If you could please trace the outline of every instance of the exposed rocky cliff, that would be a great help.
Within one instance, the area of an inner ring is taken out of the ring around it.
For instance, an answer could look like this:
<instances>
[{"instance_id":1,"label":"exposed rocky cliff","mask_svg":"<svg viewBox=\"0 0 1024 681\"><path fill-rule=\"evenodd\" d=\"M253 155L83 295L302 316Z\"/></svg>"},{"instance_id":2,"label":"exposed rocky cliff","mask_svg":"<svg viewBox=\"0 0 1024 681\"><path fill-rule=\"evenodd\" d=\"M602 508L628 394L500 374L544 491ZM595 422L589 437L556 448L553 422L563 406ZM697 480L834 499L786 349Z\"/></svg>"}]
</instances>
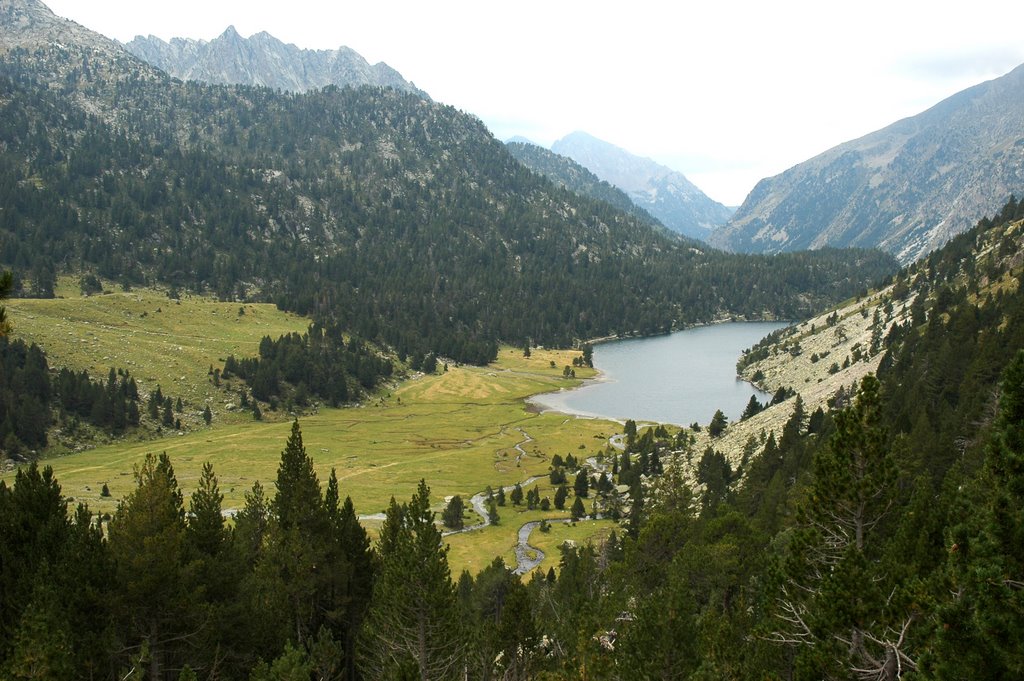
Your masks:
<instances>
[{"instance_id":1,"label":"exposed rocky cliff","mask_svg":"<svg viewBox=\"0 0 1024 681\"><path fill-rule=\"evenodd\" d=\"M1019 196L1024 188L1024 65L1004 76L964 90L920 114L834 148L758 184L727 226L710 237L713 244L741 252L775 252L832 246L880 247L908 263L935 249L973 225L979 216L996 211L1013 192Z\"/></svg>"},{"instance_id":2,"label":"exposed rocky cliff","mask_svg":"<svg viewBox=\"0 0 1024 681\"><path fill-rule=\"evenodd\" d=\"M301 92L330 85L355 87L365 85L389 87L426 97L425 93L406 80L395 70L383 62L371 65L358 53L346 46L333 50L311 50L284 43L265 31L244 39L232 26L211 41L176 38L166 42L155 36L138 36L124 46L131 53L177 78L216 84L260 85L287 91Z\"/></svg>"}]
</instances>

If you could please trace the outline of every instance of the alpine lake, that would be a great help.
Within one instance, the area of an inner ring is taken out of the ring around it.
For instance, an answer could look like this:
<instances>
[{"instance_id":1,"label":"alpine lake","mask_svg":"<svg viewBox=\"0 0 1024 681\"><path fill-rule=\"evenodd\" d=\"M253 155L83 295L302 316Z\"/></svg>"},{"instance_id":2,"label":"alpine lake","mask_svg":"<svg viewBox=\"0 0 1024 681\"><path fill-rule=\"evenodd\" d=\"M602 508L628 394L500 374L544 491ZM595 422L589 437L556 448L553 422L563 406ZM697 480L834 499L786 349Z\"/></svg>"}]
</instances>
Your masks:
<instances>
[{"instance_id":1,"label":"alpine lake","mask_svg":"<svg viewBox=\"0 0 1024 681\"><path fill-rule=\"evenodd\" d=\"M736 364L741 354L771 332L787 326L787 322L727 322L707 326L697 327L660 336L602 342L594 346L593 361L602 376L577 388L533 396L530 401L536 408L584 416L622 421L628 419L685 426L695 422L707 424L719 408L731 421L738 419L753 394L762 402L772 397L736 375Z\"/></svg>"}]
</instances>

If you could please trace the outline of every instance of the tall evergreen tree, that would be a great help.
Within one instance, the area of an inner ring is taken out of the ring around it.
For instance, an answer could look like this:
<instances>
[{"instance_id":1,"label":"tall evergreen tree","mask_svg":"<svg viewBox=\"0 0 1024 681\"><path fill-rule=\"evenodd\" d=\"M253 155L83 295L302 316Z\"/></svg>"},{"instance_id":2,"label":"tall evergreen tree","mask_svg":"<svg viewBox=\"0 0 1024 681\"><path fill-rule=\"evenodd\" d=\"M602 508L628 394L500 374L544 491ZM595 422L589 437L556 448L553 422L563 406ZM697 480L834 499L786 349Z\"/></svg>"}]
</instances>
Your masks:
<instances>
[{"instance_id":1,"label":"tall evergreen tree","mask_svg":"<svg viewBox=\"0 0 1024 681\"><path fill-rule=\"evenodd\" d=\"M951 529L948 554L949 590L955 598L940 609L939 643L935 652L934 671L939 678L1018 678L1024 676L1024 652L1020 646L1024 631L1024 351L1020 351L1003 373L999 413L988 445L985 463L978 487L968 496L961 522Z\"/></svg>"},{"instance_id":2,"label":"tall evergreen tree","mask_svg":"<svg viewBox=\"0 0 1024 681\"><path fill-rule=\"evenodd\" d=\"M276 482L277 492L271 505L272 513L265 560L260 567L266 579L264 583L265 595L277 602L279 620L284 627L283 635L299 646L311 645L321 625L339 617L333 597L336 593L334 581L346 579L348 568L338 550L330 518L312 462L305 449L299 424L296 419L281 456Z\"/></svg>"},{"instance_id":3,"label":"tall evergreen tree","mask_svg":"<svg viewBox=\"0 0 1024 681\"><path fill-rule=\"evenodd\" d=\"M429 507L429 489L422 480L409 504L398 506L393 500L380 535L379 549L381 566L366 624L362 632L364 671L370 678L418 678L422 681L464 678L464 640L455 586L452 582L447 561L447 553Z\"/></svg>"},{"instance_id":4,"label":"tall evergreen tree","mask_svg":"<svg viewBox=\"0 0 1024 681\"><path fill-rule=\"evenodd\" d=\"M778 614L783 625L773 633L777 641L802 648L800 663L810 675L866 675L880 679L896 679L902 671L917 668L906 634L915 619L900 584L896 584L882 561L884 544L876 532L894 502L899 480L881 419L879 381L870 374L863 379L854 405L836 415L836 431L831 441L815 458L813 487L807 503L801 509L798 527L785 565Z\"/></svg>"},{"instance_id":5,"label":"tall evergreen tree","mask_svg":"<svg viewBox=\"0 0 1024 681\"><path fill-rule=\"evenodd\" d=\"M148 649L148 677L162 680L187 640L193 638L196 631L189 628L187 615L193 603L184 576L185 555L185 514L182 499L172 467L165 453L158 458L149 454L135 472L136 488L122 501L109 525L109 543L116 570L118 611L121 615L123 632L128 642L128 652L144 648Z\"/></svg>"}]
</instances>

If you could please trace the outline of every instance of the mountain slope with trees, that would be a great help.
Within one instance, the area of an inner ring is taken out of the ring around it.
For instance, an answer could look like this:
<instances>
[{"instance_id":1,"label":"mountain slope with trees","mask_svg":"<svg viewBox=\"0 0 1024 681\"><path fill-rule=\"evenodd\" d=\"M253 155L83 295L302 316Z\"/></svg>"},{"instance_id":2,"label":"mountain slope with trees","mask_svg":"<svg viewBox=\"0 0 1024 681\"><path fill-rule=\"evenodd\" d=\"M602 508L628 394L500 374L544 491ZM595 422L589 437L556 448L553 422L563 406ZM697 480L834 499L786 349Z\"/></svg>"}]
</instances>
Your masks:
<instances>
[{"instance_id":1,"label":"mountain slope with trees","mask_svg":"<svg viewBox=\"0 0 1024 681\"><path fill-rule=\"evenodd\" d=\"M557 154L538 145L527 142L510 141L505 143L512 155L531 170L576 193L593 199L603 201L626 213L634 216L653 225L660 225L656 218L635 203L626 193L598 177L593 173L568 157Z\"/></svg>"},{"instance_id":2,"label":"mountain slope with trees","mask_svg":"<svg viewBox=\"0 0 1024 681\"><path fill-rule=\"evenodd\" d=\"M845 297L894 267L891 259L870 251L836 251L771 258L730 255L680 244L604 203L582 198L530 173L474 118L415 96L387 89L323 89L296 96L263 88L180 83L131 57L112 42L53 16L36 0L3 0L0 23L3 51L0 60L0 196L6 209L0 216L0 261L22 272L35 288L46 290L56 271L75 268L128 284L156 280L184 290L212 292L223 299L264 299L391 347L401 359L435 354L477 364L494 358L498 340L559 345L606 335L661 332L727 315L793 317Z\"/></svg>"},{"instance_id":3,"label":"mountain slope with trees","mask_svg":"<svg viewBox=\"0 0 1024 681\"><path fill-rule=\"evenodd\" d=\"M225 522L216 472L208 465L186 501L168 456L149 456L135 472L135 487L109 519L95 519L84 506L69 514L66 498L51 470L34 464L19 471L11 488L0 482L0 672L6 678L125 678L142 669L152 679L460 678L557 679L715 678L1014 679L1024 668L1019 632L1024 631L1024 312L1024 208L1015 201L935 254L898 274L886 295L917 309L887 334L878 375L868 375L829 413L806 414L791 396L792 416L779 436L756 442L738 471L712 449L694 453L689 432L625 424L625 444L599 478L586 462L552 456L552 477L576 476L574 514L582 521L587 508L622 511L623 527L599 545L563 546L559 568L523 582L498 559L478 574L452 577L426 480L404 504L392 499L376 542L371 543L333 471L322 484L295 422L279 459L274 496L254 482L232 526ZM679 462L697 460L699 488L685 482Z\"/></svg>"}]
</instances>

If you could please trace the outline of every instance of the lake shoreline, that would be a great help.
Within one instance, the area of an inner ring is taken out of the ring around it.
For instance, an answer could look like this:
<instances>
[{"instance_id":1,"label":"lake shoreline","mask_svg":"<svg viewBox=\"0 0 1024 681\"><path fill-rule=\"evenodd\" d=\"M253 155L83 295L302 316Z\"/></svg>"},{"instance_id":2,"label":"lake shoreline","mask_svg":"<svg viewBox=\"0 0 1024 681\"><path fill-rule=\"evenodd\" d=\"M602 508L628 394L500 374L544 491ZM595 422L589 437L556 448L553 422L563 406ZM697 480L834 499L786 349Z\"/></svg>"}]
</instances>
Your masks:
<instances>
[{"instance_id":1,"label":"lake shoreline","mask_svg":"<svg viewBox=\"0 0 1024 681\"><path fill-rule=\"evenodd\" d=\"M605 420L622 424L628 420L685 427L694 422L708 423L716 407L735 419L753 394L763 401L767 396L764 391L737 375L735 365L738 358L767 334L789 325L790 321L721 319L665 334L605 339L595 346L595 377L582 380L578 385L532 395L523 401L531 413L553 412L580 419ZM645 344L644 350L638 352L634 344ZM754 334L749 333L750 325L758 327Z\"/></svg>"}]
</instances>

